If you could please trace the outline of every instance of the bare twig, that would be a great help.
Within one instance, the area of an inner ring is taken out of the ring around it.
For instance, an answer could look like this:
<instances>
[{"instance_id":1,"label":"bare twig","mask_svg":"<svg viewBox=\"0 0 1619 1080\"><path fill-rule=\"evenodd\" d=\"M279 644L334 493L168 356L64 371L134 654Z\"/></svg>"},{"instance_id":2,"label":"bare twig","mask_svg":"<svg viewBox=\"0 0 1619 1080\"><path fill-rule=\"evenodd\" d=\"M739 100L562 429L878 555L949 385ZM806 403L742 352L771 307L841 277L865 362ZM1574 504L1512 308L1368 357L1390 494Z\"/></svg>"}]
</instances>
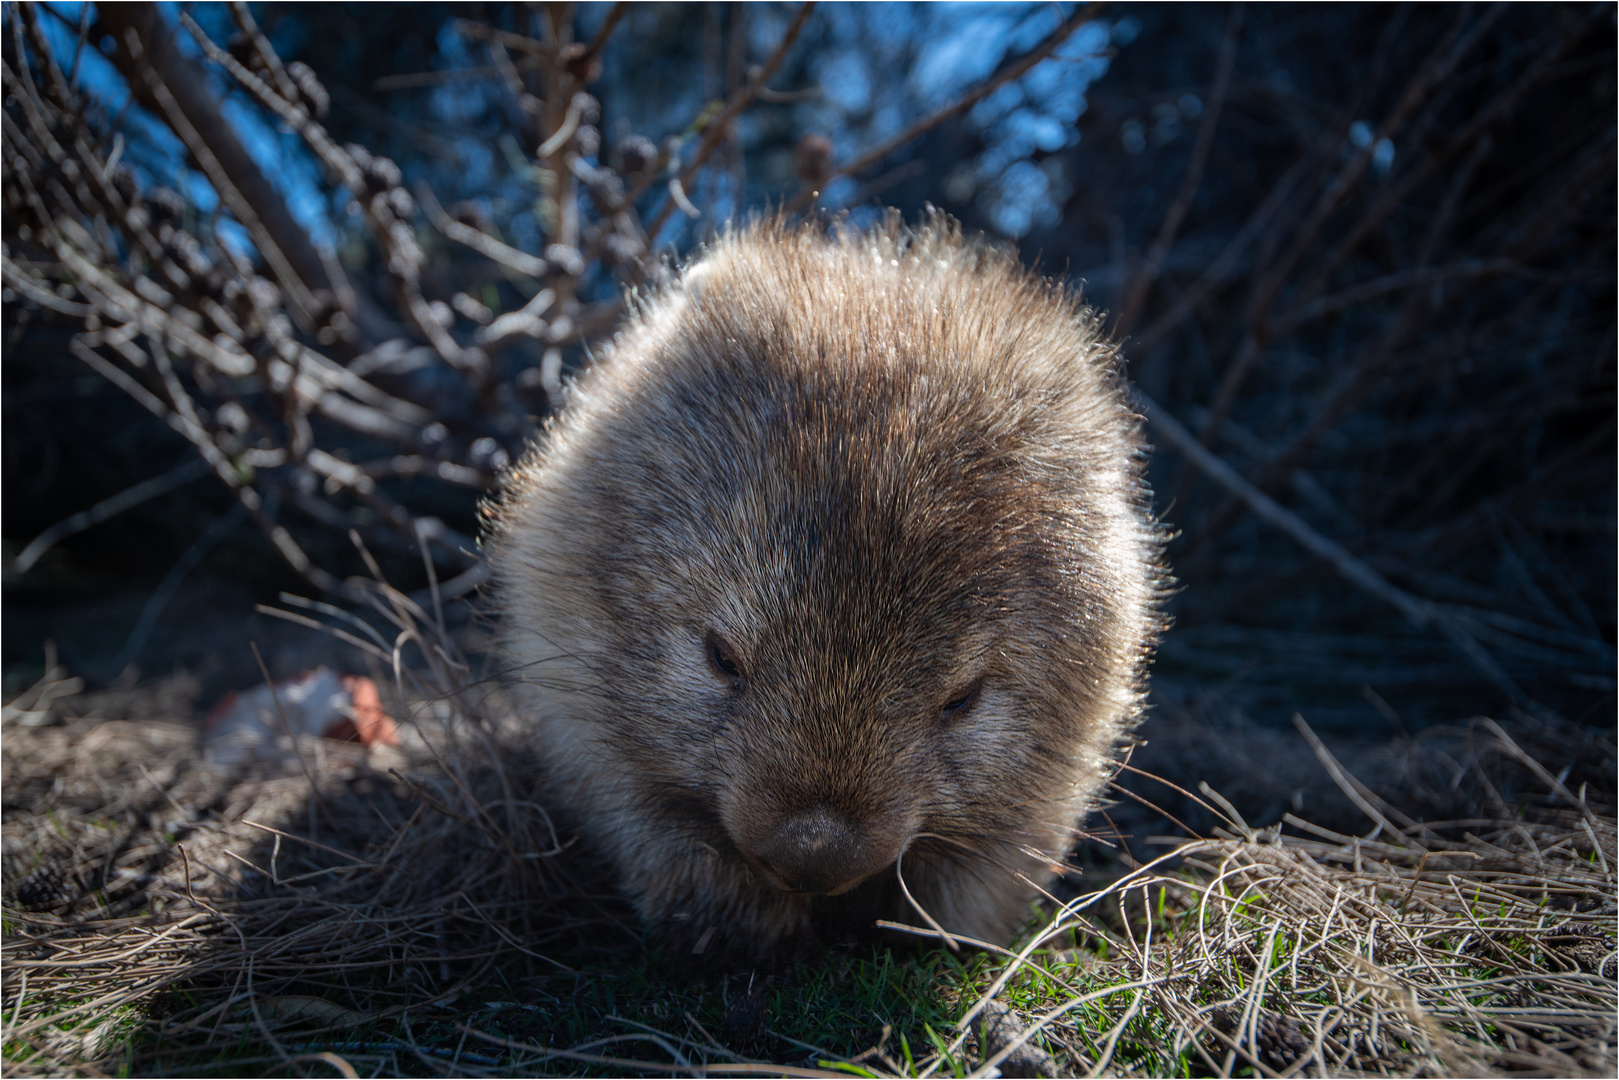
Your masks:
<instances>
[{"instance_id":1,"label":"bare twig","mask_svg":"<svg viewBox=\"0 0 1619 1080\"><path fill-rule=\"evenodd\" d=\"M1213 138L1233 70L1243 14L1243 4L1239 2L1232 6L1218 60L1215 77L1205 104L1196 142L1179 192L1167 212L1145 261L1135 272L1126 288L1115 317L1113 332L1117 337L1127 334L1139 313L1149 288L1160 272L1165 258L1188 212L1201 180L1213 142Z\"/></svg>"},{"instance_id":2,"label":"bare twig","mask_svg":"<svg viewBox=\"0 0 1619 1080\"><path fill-rule=\"evenodd\" d=\"M671 198L659 211L644 231L650 237L656 238L672 211L683 200L673 193L688 186L723 140L731 136L731 122L752 103L760 91L774 75L798 38L815 6L813 0L805 0L769 59L755 71L747 83L732 96L714 118L708 121L704 138L697 151L686 164L675 184L670 184Z\"/></svg>"},{"instance_id":3,"label":"bare twig","mask_svg":"<svg viewBox=\"0 0 1619 1080\"><path fill-rule=\"evenodd\" d=\"M1080 27L1094 18L1104 5L1093 3L1076 12L1061 24L1039 45L1022 56L1005 64L1001 69L954 101L936 110L899 133L851 161L838 166L827 177L828 181L841 176L856 176L882 161L899 148L973 106L1003 85L1017 80L1053 53ZM819 197L820 192L805 190L789 202L786 208L787 213L803 212Z\"/></svg>"}]
</instances>

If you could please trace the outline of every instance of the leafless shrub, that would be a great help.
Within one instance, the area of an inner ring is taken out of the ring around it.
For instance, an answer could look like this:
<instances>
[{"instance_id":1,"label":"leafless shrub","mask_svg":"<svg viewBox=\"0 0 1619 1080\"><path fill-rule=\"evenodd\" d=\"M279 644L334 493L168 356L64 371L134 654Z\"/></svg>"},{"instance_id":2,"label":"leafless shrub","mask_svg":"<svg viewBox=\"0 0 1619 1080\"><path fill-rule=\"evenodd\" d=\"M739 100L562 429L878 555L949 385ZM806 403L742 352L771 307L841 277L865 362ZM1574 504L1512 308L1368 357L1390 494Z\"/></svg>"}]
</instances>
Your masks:
<instances>
[{"instance_id":1,"label":"leafless shrub","mask_svg":"<svg viewBox=\"0 0 1619 1080\"><path fill-rule=\"evenodd\" d=\"M459 32L485 45L528 121L535 167L553 179L545 197L549 233L542 255L527 253L442 210L431 191L408 192L397 164L354 145L339 146L320 123L325 91L308 67L282 64L243 4L234 6L239 35L229 50L210 40L188 15L176 32L146 4L104 11L99 19L117 42L113 55L138 98L175 131L220 197L222 210L209 221L192 212L172 190L139 191L87 99L61 71L42 33L43 8L10 5L5 45L7 246L4 283L47 315L81 323L70 352L186 437L292 567L325 592L342 592L341 582L309 556L281 519L289 507L338 535L356 527L378 551L424 549L450 576L440 594L456 597L484 580L470 539L388 495L386 481L408 476L476 490L487 489L559 392L563 350L604 335L618 314L620 298L584 305L577 296L585 273L603 264L628 285L657 270L636 207L640 195L657 183L676 193L704 163L791 48L808 6L769 59L712 120L694 126L701 139L682 164L677 143L622 172L586 161L597 153L599 107L587 90L616 13L591 43L573 42L568 12L551 11L545 41L462 21ZM261 106L298 135L363 217L394 301L387 312L376 311L348 282L333 256L317 249L246 154L206 89L203 70L172 39L184 31ZM423 214L436 230L518 281L531 298L518 309L496 315L464 292L442 300L424 290ZM516 367L497 361L520 341L544 349L541 365ZM260 262L227 238L227 222L243 228ZM27 550L18 568L33 564L52 538Z\"/></svg>"},{"instance_id":2,"label":"leafless shrub","mask_svg":"<svg viewBox=\"0 0 1619 1080\"><path fill-rule=\"evenodd\" d=\"M1160 506L1181 533L1170 554L1185 590L1161 669L1189 675L1187 698L1225 680L1233 708L1285 717L1308 686L1319 720L1341 728L1378 723L1362 688L1391 699L1415 729L1475 708L1582 719L1611 712L1614 390L1612 49L1606 12L1563 6L1523 23L1513 8L1406 11L1347 7L1300 14L1237 5L1221 16L1203 10L1152 11L1158 47L1175 49L1200 80L1179 102L1159 84L1130 84L1128 71L1092 94L1092 110L1136 140L1118 153L1115 133L1098 121L1103 146L1076 151L1097 207L1079 224L1094 293L1114 309L1156 442ZM1137 184L1162 192L1140 209Z\"/></svg>"}]
</instances>

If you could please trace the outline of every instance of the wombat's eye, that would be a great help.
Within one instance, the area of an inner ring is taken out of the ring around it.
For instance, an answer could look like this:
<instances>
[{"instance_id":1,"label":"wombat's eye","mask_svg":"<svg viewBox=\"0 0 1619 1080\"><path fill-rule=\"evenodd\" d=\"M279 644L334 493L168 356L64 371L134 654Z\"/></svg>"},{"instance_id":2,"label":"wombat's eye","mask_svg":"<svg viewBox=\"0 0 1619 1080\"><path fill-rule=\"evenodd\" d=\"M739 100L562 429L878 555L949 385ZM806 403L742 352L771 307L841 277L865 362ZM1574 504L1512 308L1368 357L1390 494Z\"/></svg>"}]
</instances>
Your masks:
<instances>
[{"instance_id":1,"label":"wombat's eye","mask_svg":"<svg viewBox=\"0 0 1619 1080\"><path fill-rule=\"evenodd\" d=\"M981 681L973 683L965 692L955 699L945 704L941 710L941 717L947 720L960 716L970 709L977 699L981 685Z\"/></svg>"},{"instance_id":2,"label":"wombat's eye","mask_svg":"<svg viewBox=\"0 0 1619 1080\"><path fill-rule=\"evenodd\" d=\"M715 675L723 682L728 682L733 689L739 690L743 687L744 676L732 650L716 633L710 632L707 638L706 645L707 656Z\"/></svg>"}]
</instances>

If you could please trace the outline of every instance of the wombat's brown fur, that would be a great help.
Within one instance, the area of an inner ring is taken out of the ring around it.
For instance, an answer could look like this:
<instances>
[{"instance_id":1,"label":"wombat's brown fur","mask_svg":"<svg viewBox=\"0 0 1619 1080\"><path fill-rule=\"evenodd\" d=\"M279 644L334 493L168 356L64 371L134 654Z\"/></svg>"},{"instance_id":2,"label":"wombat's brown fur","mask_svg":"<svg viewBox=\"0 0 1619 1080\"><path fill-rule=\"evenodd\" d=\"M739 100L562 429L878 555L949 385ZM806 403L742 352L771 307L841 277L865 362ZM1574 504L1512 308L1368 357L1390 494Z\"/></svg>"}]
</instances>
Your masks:
<instances>
[{"instance_id":1,"label":"wombat's brown fur","mask_svg":"<svg viewBox=\"0 0 1619 1080\"><path fill-rule=\"evenodd\" d=\"M640 307L605 355L579 378L541 443L511 473L488 530L506 649L551 773L549 793L614 864L627 891L677 955L726 964L771 963L811 942L825 895L865 897L860 913L919 920L896 886L896 862L912 898L950 933L1003 942L1027 916L1037 883L1051 878L1138 713L1163 577L1143 476L1143 444L1100 318L1067 293L936 219L913 232L893 223L872 235L760 224L722 239Z\"/></svg>"}]
</instances>

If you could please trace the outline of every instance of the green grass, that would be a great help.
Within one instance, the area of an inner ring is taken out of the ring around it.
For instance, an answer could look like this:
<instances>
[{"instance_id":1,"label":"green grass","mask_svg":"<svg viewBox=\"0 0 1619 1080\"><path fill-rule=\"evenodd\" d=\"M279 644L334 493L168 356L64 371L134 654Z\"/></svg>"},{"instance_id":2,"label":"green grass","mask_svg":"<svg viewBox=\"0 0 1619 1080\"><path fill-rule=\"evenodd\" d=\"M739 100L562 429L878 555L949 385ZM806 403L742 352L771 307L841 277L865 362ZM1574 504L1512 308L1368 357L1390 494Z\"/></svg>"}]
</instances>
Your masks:
<instances>
[{"instance_id":1,"label":"green grass","mask_svg":"<svg viewBox=\"0 0 1619 1080\"><path fill-rule=\"evenodd\" d=\"M606 963L599 954L573 971L547 970L529 958L511 958L479 980L476 993L375 1024L281 1029L274 1036L288 1054L336 1053L365 1075L367 1062L390 1058L390 1067L408 1075L431 1075L459 1058L484 1069L517 1057L536 1075L622 1076L626 1068L617 1062L594 1065L570 1057L546 1061L479 1039L466 1029L515 1044L665 1064L677 1060L724 1062L727 998L742 991L746 977L697 980L672 976L649 950ZM819 960L773 975L766 990L765 1035L745 1050L750 1059L859 1076L914 1075L936 1059L936 1076L965 1076L979 1061L973 1040L952 1049L957 1023L1002 970L1004 958L982 953L903 947L827 953ZM227 1076L246 1068L262 1071L269 1047L245 1006L221 1016L221 1026L234 1035L201 1045L195 1035L165 1039L160 1024L132 1025L133 1040L123 1059L143 1071ZM1025 1019L1047 1011L1077 992L1086 994L1129 979L1122 970L1101 962L1093 951L1038 950L998 995ZM1119 1059L1160 1075L1187 1075L1188 1057L1165 1058L1159 1051L1168 1021L1145 1009L1128 1024L1120 1040ZM1037 1033L1032 1041L1063 1060L1063 1039L1090 1030L1105 1032L1117 1022L1128 993L1082 1007L1062 1019L1060 1039ZM154 1013L196 1015L219 988L175 988L159 998ZM341 988L328 983L282 987L285 995L310 995L346 1008ZM273 1008L273 999L259 1002L261 1018ZM353 1003L369 989L355 984ZM423 986L423 1001L436 988ZM409 1048L424 1050L425 1062Z\"/></svg>"}]
</instances>

